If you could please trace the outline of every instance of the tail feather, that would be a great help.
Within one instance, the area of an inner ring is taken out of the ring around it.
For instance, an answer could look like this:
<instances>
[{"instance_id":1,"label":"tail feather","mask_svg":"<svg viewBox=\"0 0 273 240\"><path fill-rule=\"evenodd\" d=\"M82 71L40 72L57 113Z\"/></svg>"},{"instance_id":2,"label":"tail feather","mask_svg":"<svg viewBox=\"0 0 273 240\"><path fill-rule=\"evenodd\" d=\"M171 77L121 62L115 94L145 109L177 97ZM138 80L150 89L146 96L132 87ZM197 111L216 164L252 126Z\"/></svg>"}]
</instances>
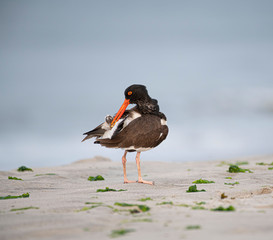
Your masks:
<instances>
[{"instance_id":1,"label":"tail feather","mask_svg":"<svg viewBox=\"0 0 273 240\"><path fill-rule=\"evenodd\" d=\"M95 135L88 135L80 142L83 142L88 139L95 137L99 137Z\"/></svg>"},{"instance_id":2,"label":"tail feather","mask_svg":"<svg viewBox=\"0 0 273 240\"><path fill-rule=\"evenodd\" d=\"M120 143L120 140L118 139L102 138L104 139L98 139L93 143L97 144L101 144L99 145L110 148L118 148Z\"/></svg>"},{"instance_id":3,"label":"tail feather","mask_svg":"<svg viewBox=\"0 0 273 240\"><path fill-rule=\"evenodd\" d=\"M102 127L102 124L100 125L94 129L90 131L83 134L83 135L87 135L82 141L82 142L88 139L95 137L97 137L97 138L102 136L105 132L106 130L100 127Z\"/></svg>"}]
</instances>

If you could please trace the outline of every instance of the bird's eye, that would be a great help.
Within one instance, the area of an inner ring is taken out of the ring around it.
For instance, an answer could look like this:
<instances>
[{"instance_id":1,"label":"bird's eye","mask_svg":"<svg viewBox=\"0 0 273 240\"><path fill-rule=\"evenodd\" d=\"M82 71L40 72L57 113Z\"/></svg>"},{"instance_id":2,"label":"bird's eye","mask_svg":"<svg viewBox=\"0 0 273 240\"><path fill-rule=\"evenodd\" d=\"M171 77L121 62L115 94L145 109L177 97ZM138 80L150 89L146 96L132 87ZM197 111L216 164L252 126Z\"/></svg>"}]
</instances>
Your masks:
<instances>
[{"instance_id":1,"label":"bird's eye","mask_svg":"<svg viewBox=\"0 0 273 240\"><path fill-rule=\"evenodd\" d=\"M130 91L126 94L131 95L132 95L132 91Z\"/></svg>"}]
</instances>

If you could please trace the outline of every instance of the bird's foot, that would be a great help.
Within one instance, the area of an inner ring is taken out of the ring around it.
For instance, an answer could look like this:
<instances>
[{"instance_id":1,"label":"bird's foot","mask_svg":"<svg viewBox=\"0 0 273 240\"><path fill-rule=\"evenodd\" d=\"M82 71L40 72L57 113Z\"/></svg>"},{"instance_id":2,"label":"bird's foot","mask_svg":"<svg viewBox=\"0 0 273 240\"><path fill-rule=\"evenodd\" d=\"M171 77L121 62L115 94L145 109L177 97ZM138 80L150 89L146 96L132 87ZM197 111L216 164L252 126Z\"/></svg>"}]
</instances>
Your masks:
<instances>
[{"instance_id":1,"label":"bird's foot","mask_svg":"<svg viewBox=\"0 0 273 240\"><path fill-rule=\"evenodd\" d=\"M131 181L127 179L124 179L124 184L131 183L136 183L138 181Z\"/></svg>"},{"instance_id":2,"label":"bird's foot","mask_svg":"<svg viewBox=\"0 0 273 240\"><path fill-rule=\"evenodd\" d=\"M137 182L140 183L152 185L155 185L155 182L153 181L146 181L141 178L140 180L139 178Z\"/></svg>"}]
</instances>

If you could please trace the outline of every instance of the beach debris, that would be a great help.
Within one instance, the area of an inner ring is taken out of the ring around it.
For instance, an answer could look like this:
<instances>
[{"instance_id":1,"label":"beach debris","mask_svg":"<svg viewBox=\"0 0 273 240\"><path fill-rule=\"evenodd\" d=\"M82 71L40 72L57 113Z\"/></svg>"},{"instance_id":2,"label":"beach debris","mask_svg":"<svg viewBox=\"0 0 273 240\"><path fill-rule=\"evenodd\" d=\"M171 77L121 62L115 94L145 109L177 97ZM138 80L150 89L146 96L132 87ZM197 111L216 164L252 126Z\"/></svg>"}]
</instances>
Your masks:
<instances>
[{"instance_id":1,"label":"beach debris","mask_svg":"<svg viewBox=\"0 0 273 240\"><path fill-rule=\"evenodd\" d=\"M194 230L201 229L201 226L199 225L188 225L186 228L186 230Z\"/></svg>"},{"instance_id":2,"label":"beach debris","mask_svg":"<svg viewBox=\"0 0 273 240\"><path fill-rule=\"evenodd\" d=\"M97 192L107 192L111 191L115 192L128 191L124 189L115 190L117 189L112 189L108 187L104 188L106 189L97 189L96 193Z\"/></svg>"},{"instance_id":3,"label":"beach debris","mask_svg":"<svg viewBox=\"0 0 273 240\"><path fill-rule=\"evenodd\" d=\"M142 212L140 210L136 209L131 209L128 211L132 214L136 214Z\"/></svg>"},{"instance_id":4,"label":"beach debris","mask_svg":"<svg viewBox=\"0 0 273 240\"><path fill-rule=\"evenodd\" d=\"M163 202L155 204L158 205L173 205L173 202L171 201L168 202L166 201Z\"/></svg>"},{"instance_id":5,"label":"beach debris","mask_svg":"<svg viewBox=\"0 0 273 240\"><path fill-rule=\"evenodd\" d=\"M197 190L197 186L195 185L191 185L193 186L190 186L188 190L185 192L205 192L207 191L203 189L201 190Z\"/></svg>"},{"instance_id":6,"label":"beach debris","mask_svg":"<svg viewBox=\"0 0 273 240\"><path fill-rule=\"evenodd\" d=\"M32 169L25 166L22 166L18 168L17 171L21 172L28 171L34 171Z\"/></svg>"},{"instance_id":7,"label":"beach debris","mask_svg":"<svg viewBox=\"0 0 273 240\"><path fill-rule=\"evenodd\" d=\"M110 237L114 238L122 236L131 232L133 232L136 230L132 229L119 229L117 230L112 230Z\"/></svg>"},{"instance_id":8,"label":"beach debris","mask_svg":"<svg viewBox=\"0 0 273 240\"><path fill-rule=\"evenodd\" d=\"M105 179L100 175L95 176L97 177L89 176L88 179L90 181L100 181Z\"/></svg>"},{"instance_id":9,"label":"beach debris","mask_svg":"<svg viewBox=\"0 0 273 240\"><path fill-rule=\"evenodd\" d=\"M23 181L23 179L15 177L9 176L8 175L8 179L13 180L19 180Z\"/></svg>"},{"instance_id":10,"label":"beach debris","mask_svg":"<svg viewBox=\"0 0 273 240\"><path fill-rule=\"evenodd\" d=\"M235 211L235 209L231 204L229 207L225 208L222 206L220 206L216 208L211 209L211 211Z\"/></svg>"},{"instance_id":11,"label":"beach debris","mask_svg":"<svg viewBox=\"0 0 273 240\"><path fill-rule=\"evenodd\" d=\"M16 196L12 196L10 195L2 197L0 197L0 200L11 199L24 198L28 198L29 197L29 193L24 193L24 194Z\"/></svg>"},{"instance_id":12,"label":"beach debris","mask_svg":"<svg viewBox=\"0 0 273 240\"><path fill-rule=\"evenodd\" d=\"M39 207L35 207L31 206L30 207L18 208L14 208L9 211L22 211L32 209L39 209Z\"/></svg>"},{"instance_id":13,"label":"beach debris","mask_svg":"<svg viewBox=\"0 0 273 240\"><path fill-rule=\"evenodd\" d=\"M151 208L146 205L132 204L124 203L116 202L114 205L122 207L135 207L139 208L135 210L137 210L136 212L134 209L131 211L129 212L133 213L146 212L150 210L150 209Z\"/></svg>"},{"instance_id":14,"label":"beach debris","mask_svg":"<svg viewBox=\"0 0 273 240\"><path fill-rule=\"evenodd\" d=\"M203 184L216 183L214 181L204 180L206 179L199 179L194 181L191 183L199 184Z\"/></svg>"},{"instance_id":15,"label":"beach debris","mask_svg":"<svg viewBox=\"0 0 273 240\"><path fill-rule=\"evenodd\" d=\"M142 198L137 201L140 201L145 202L146 201L153 200L149 197L145 198Z\"/></svg>"},{"instance_id":16,"label":"beach debris","mask_svg":"<svg viewBox=\"0 0 273 240\"><path fill-rule=\"evenodd\" d=\"M249 173L253 173L251 170L247 169L243 169L236 165L230 165L228 172L232 173L236 173L243 172L243 173L248 171Z\"/></svg>"},{"instance_id":17,"label":"beach debris","mask_svg":"<svg viewBox=\"0 0 273 240\"><path fill-rule=\"evenodd\" d=\"M224 199L228 197L228 196L224 194L226 193L222 193L221 195L221 199Z\"/></svg>"},{"instance_id":18,"label":"beach debris","mask_svg":"<svg viewBox=\"0 0 273 240\"><path fill-rule=\"evenodd\" d=\"M239 184L239 182L235 181L237 182L231 183L223 183L226 185L232 185L233 186Z\"/></svg>"}]
</instances>

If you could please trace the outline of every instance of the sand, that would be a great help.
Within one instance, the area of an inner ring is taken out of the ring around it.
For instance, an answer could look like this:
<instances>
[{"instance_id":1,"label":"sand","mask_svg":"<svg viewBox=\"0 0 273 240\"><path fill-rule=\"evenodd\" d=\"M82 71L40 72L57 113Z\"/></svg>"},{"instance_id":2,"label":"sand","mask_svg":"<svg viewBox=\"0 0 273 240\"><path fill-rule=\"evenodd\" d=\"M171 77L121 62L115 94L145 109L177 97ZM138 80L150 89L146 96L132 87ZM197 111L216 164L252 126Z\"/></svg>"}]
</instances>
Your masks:
<instances>
[{"instance_id":1,"label":"sand","mask_svg":"<svg viewBox=\"0 0 273 240\"><path fill-rule=\"evenodd\" d=\"M33 168L34 172L0 171L0 182L1 196L29 194L28 198L0 200L0 237L2 239L110 239L115 237L122 239L239 239L273 239L273 170L267 169L272 166L255 164L260 162L273 163L273 156L267 156L245 159L236 159L224 162L219 161L176 163L141 161L142 173L144 180L155 180L155 186L146 185L137 183L123 184L122 163L99 157L79 161L65 166L46 168ZM247 161L248 165L240 165L240 167L250 169L253 173L228 173L229 163L235 163L239 161ZM208 184L197 184L197 189L205 189L206 192L187 193L188 187L195 184L191 183L200 178L216 182ZM135 161L128 161L127 168L128 178L136 181L137 175ZM122 203L147 205L151 210L142 213L138 207L123 207L115 205L116 202ZM228 208L231 204L236 210L225 212L210 210L221 206ZM128 190L117 192L96 192L97 189L105 189L105 187ZM92 182L87 180L88 176L102 175L106 180ZM129 230L123 235L112 235L115 230ZM8 176L22 178L23 181L9 180ZM240 182L234 186L224 184ZM139 201L143 198L149 198L152 200ZM228 197L220 199L223 193ZM18 209L32 207L31 209L20 210Z\"/></svg>"}]
</instances>

